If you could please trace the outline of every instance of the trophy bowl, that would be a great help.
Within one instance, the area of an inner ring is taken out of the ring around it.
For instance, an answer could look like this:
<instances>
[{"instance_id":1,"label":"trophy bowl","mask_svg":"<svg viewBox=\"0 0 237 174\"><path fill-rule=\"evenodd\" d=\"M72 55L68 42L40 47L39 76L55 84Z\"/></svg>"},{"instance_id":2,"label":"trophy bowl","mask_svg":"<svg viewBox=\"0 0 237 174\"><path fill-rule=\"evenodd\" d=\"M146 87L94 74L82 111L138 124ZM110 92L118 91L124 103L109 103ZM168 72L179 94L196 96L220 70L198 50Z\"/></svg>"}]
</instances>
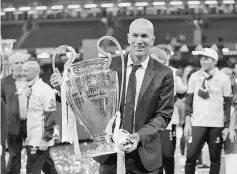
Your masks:
<instances>
[{"instance_id":1,"label":"trophy bowl","mask_svg":"<svg viewBox=\"0 0 237 174\"><path fill-rule=\"evenodd\" d=\"M77 120L85 129L91 136L94 145L85 154L86 157L92 157L99 156L107 154L116 153L114 149L113 144L108 141L111 135L108 135L105 130L109 122L115 114L117 110L119 95L118 77L116 71L111 71L108 67L108 59L104 58L97 58L76 63L72 64L72 68L73 74L66 82L66 95L67 101L70 106L75 114Z\"/></svg>"}]
</instances>

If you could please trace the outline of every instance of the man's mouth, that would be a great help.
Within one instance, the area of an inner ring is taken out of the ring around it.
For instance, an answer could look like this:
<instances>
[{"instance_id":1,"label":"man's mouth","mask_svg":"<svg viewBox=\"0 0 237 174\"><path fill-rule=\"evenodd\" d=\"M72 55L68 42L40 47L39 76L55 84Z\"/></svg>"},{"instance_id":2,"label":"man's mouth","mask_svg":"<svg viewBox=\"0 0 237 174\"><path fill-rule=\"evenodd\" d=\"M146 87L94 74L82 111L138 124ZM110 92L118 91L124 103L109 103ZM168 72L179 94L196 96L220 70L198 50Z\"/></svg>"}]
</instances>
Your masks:
<instances>
[{"instance_id":1,"label":"man's mouth","mask_svg":"<svg viewBox=\"0 0 237 174\"><path fill-rule=\"evenodd\" d=\"M136 50L141 51L145 48L143 47L137 47Z\"/></svg>"}]
</instances>

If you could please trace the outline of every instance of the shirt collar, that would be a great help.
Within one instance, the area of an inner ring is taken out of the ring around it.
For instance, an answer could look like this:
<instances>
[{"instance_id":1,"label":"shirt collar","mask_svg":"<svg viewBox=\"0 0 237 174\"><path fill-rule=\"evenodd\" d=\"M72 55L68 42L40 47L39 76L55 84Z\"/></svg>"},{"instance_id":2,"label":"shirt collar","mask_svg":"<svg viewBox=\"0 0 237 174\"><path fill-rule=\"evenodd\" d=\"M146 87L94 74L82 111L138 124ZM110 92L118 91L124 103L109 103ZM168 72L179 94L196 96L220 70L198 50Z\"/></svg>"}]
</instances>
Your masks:
<instances>
[{"instance_id":1,"label":"shirt collar","mask_svg":"<svg viewBox=\"0 0 237 174\"><path fill-rule=\"evenodd\" d=\"M201 70L201 74L205 77L209 77L210 75L213 76L218 72L219 72L219 69L216 67L210 71L208 72L210 73L204 72L206 71Z\"/></svg>"},{"instance_id":2,"label":"shirt collar","mask_svg":"<svg viewBox=\"0 0 237 174\"><path fill-rule=\"evenodd\" d=\"M39 82L40 83L42 80L42 79L38 77L35 78L35 79L29 82L28 81L28 86L32 88L32 89L36 89L35 88Z\"/></svg>"},{"instance_id":3,"label":"shirt collar","mask_svg":"<svg viewBox=\"0 0 237 174\"><path fill-rule=\"evenodd\" d=\"M149 54L148 56L141 64L142 67L146 70L146 69L148 65L149 59L150 59ZM130 55L130 52L128 55L127 67L132 66L130 65L134 64Z\"/></svg>"}]
</instances>

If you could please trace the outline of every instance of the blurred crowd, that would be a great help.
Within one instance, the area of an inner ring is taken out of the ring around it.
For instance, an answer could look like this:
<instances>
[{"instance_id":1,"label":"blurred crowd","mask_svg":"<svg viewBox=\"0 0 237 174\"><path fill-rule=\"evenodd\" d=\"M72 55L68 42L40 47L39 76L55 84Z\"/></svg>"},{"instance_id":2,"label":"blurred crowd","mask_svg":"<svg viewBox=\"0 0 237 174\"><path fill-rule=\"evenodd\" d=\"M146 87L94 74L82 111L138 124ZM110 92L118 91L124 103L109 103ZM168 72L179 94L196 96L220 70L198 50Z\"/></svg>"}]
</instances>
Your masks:
<instances>
[{"instance_id":1,"label":"blurred crowd","mask_svg":"<svg viewBox=\"0 0 237 174\"><path fill-rule=\"evenodd\" d=\"M177 127L182 128L183 136L180 142L180 151L182 155L186 155L185 174L194 174L197 160L199 159L199 166L204 166L201 153L204 143L208 143L211 165L206 167L210 168L210 173L219 174L221 163L221 156L223 145L226 156L226 174L233 174L233 169L237 171L233 163L237 158L237 138L236 129L237 115L236 99L237 89L237 62L233 63L231 67L217 67L219 58L217 51L212 48L203 48L197 55L201 67L194 67L190 65L178 69L171 64L172 50L168 45L162 44L153 46L155 40L153 24L148 19L140 18L135 20L130 25L128 35L129 51L126 55L127 68L126 73L126 91L123 108L123 129L127 130L126 136L117 147L125 153L125 159L127 173L163 174L163 170L168 174L174 174L175 167L176 133ZM65 71L63 78L59 70L49 71L45 75L37 60L30 60L24 53L15 53L8 58L13 72L1 79L1 138L1 174L20 174L21 164L21 154L24 145L27 157L26 168L27 174L40 174L42 170L47 174L58 174L61 169L56 168L50 149L54 144L56 101L63 103L61 87L63 87L63 79L70 73ZM101 174L113 174L117 169L117 156L113 154L103 157L94 158L100 165L99 170ZM113 59L110 68L117 70L122 64L119 56ZM113 117L111 131L118 123L118 117ZM153 11L146 8L141 11L141 15ZM9 154L6 166L5 162L5 152L7 148ZM109 12L101 12L102 16L109 16ZM77 138L74 142L75 148L79 143ZM146 96L139 99L139 94ZM112 136L110 144L115 141ZM50 81L44 80L44 76L49 79ZM121 72L117 71L119 79ZM64 56L68 56L66 50ZM73 142L66 140L61 142ZM145 85L145 90L141 93Z\"/></svg>"},{"instance_id":2,"label":"blurred crowd","mask_svg":"<svg viewBox=\"0 0 237 174\"><path fill-rule=\"evenodd\" d=\"M111 5L114 7L101 7L95 4L88 8L81 8L77 5L71 6L56 5L51 7L42 6L36 7L27 7L27 9L22 9L8 8L2 9L1 16L1 21L29 20L28 19L40 20L45 19L43 20L50 19L85 19L89 18L89 19L105 17L114 18L118 17L135 16L159 16L186 15L190 15L196 18L200 18L200 16L208 14L216 14L214 15L223 14L237 14L237 4L210 4L190 5L186 4L164 5L155 6L147 3L147 4L139 6L131 5L131 4L126 7L122 7Z\"/></svg>"}]
</instances>

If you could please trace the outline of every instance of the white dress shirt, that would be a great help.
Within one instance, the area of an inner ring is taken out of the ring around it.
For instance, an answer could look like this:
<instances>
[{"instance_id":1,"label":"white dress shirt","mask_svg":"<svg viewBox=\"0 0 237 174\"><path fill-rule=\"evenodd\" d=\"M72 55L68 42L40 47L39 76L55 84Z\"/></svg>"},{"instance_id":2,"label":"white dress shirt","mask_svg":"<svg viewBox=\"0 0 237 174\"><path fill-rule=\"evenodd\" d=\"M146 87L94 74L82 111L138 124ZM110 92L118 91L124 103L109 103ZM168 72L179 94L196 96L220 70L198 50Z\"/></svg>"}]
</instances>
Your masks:
<instances>
[{"instance_id":1,"label":"white dress shirt","mask_svg":"<svg viewBox=\"0 0 237 174\"><path fill-rule=\"evenodd\" d=\"M144 77L146 69L148 65L149 59L149 55L148 58L144 60L141 64L141 67L138 68L135 74L136 78L136 93L135 98L134 113L136 112L136 108L139 95L142 84ZM129 52L127 64L126 79L126 93L124 94L127 94L127 88L129 80L129 77L131 73L132 69L132 65L134 64L130 56L130 54ZM125 97L126 99L126 96Z\"/></svg>"}]
</instances>

